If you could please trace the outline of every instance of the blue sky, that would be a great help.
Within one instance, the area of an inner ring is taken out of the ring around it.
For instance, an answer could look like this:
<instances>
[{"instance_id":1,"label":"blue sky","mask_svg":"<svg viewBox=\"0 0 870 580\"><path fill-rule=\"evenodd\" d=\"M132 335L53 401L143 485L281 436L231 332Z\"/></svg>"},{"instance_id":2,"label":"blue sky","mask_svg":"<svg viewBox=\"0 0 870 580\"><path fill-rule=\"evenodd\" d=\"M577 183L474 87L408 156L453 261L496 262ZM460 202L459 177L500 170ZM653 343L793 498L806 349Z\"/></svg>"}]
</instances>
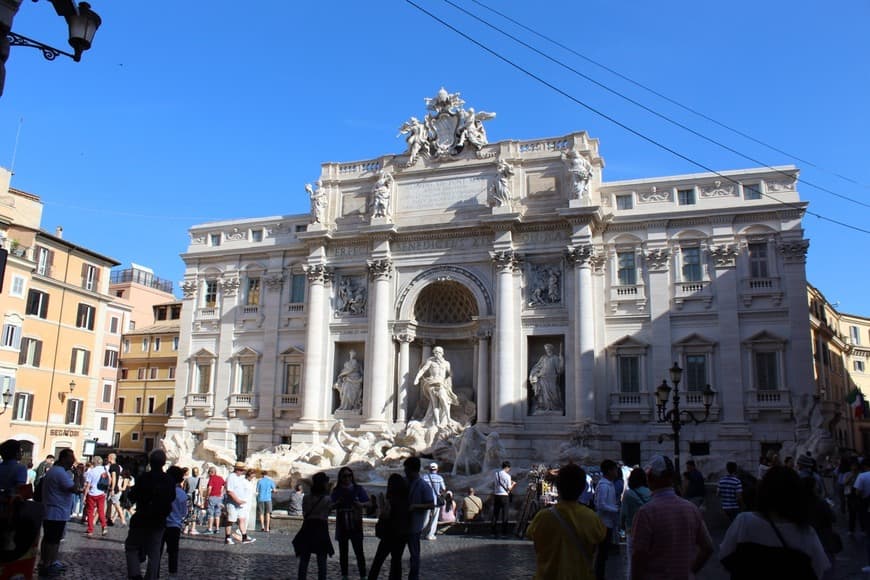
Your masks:
<instances>
[{"instance_id":1,"label":"blue sky","mask_svg":"<svg viewBox=\"0 0 870 580\"><path fill-rule=\"evenodd\" d=\"M599 140L607 181L697 172L701 169L644 141L512 68L401 0L362 2L321 2L194 0L150 6L118 0L91 0L104 22L91 49L77 65L68 59L46 62L37 50L14 47L8 62L5 94L0 100L0 166L14 166L13 186L41 196L45 204L43 228L63 225L66 239L128 263L132 261L152 267L158 276L179 282L189 226L203 221L307 212L304 183L316 179L322 162L367 159L404 150L396 130L408 117L425 114L423 100L443 86L477 109L498 113L486 126L490 141L558 136L583 129ZM786 152L775 152L697 117L514 26L470 0L454 1L617 91L769 165L794 164L801 168L801 179L848 197L869 203L870 68L869 3L861 0L696 2L597 1L589 2L481 0L570 48L719 121ZM678 129L534 54L439 0L414 1L577 99L717 171L758 165ZM869 235L808 215L804 223L811 245L807 268L809 280L843 311L870 316L870 307L863 297L870 279L866 264ZM45 0L22 3L13 31L66 49L66 26ZM800 183L801 196L815 213L870 231L869 209Z\"/></svg>"}]
</instances>

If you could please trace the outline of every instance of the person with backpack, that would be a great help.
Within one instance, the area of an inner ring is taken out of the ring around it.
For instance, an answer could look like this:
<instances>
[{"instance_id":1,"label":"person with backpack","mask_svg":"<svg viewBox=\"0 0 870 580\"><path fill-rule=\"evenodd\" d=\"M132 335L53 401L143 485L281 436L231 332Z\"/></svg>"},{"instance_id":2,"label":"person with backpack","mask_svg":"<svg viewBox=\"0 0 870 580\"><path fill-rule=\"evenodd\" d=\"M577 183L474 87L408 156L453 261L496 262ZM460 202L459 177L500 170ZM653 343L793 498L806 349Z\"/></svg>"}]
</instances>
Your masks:
<instances>
[{"instance_id":1,"label":"person with backpack","mask_svg":"<svg viewBox=\"0 0 870 580\"><path fill-rule=\"evenodd\" d=\"M75 456L73 450L69 448L64 448L59 453L57 459L39 482L34 499L44 505L43 534L40 552L40 562L38 571L40 577L51 577L56 576L63 572L67 567L57 560L66 525L70 515L75 487L74 478L70 470L75 462Z\"/></svg>"},{"instance_id":2,"label":"person with backpack","mask_svg":"<svg viewBox=\"0 0 870 580\"><path fill-rule=\"evenodd\" d=\"M86 537L93 537L94 529L94 510L96 510L104 536L108 534L106 514L106 494L110 487L110 475L108 470L103 464L102 457L94 456L92 460L94 466L85 473L85 486L84 490L85 502Z\"/></svg>"}]
</instances>

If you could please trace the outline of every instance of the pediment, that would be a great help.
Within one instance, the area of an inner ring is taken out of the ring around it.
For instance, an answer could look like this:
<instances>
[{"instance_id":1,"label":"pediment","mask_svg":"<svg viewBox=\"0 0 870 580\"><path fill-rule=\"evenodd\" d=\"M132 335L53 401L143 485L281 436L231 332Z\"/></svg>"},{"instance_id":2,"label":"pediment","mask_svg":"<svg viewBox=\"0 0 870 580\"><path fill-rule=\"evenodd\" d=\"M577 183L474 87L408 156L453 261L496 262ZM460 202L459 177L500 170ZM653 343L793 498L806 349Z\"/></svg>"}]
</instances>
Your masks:
<instances>
[{"instance_id":1,"label":"pediment","mask_svg":"<svg viewBox=\"0 0 870 580\"><path fill-rule=\"evenodd\" d=\"M716 342L698 333L693 333L675 343L678 346L714 346Z\"/></svg>"},{"instance_id":2,"label":"pediment","mask_svg":"<svg viewBox=\"0 0 870 580\"><path fill-rule=\"evenodd\" d=\"M637 350L638 349L645 350L649 347L648 343L642 341L631 335L626 335L611 344L608 348L608 350L613 351L631 349Z\"/></svg>"},{"instance_id":3,"label":"pediment","mask_svg":"<svg viewBox=\"0 0 870 580\"><path fill-rule=\"evenodd\" d=\"M303 345L293 345L280 353L280 356L304 356L305 350Z\"/></svg>"},{"instance_id":4,"label":"pediment","mask_svg":"<svg viewBox=\"0 0 870 580\"><path fill-rule=\"evenodd\" d=\"M216 355L207 349L203 348L190 355L190 359L215 359Z\"/></svg>"},{"instance_id":5,"label":"pediment","mask_svg":"<svg viewBox=\"0 0 870 580\"><path fill-rule=\"evenodd\" d=\"M761 343L774 344L782 344L788 341L787 339L766 330L759 332L745 340L743 344L757 344Z\"/></svg>"},{"instance_id":6,"label":"pediment","mask_svg":"<svg viewBox=\"0 0 870 580\"><path fill-rule=\"evenodd\" d=\"M236 351L231 358L238 359L259 359L261 355L255 350L249 347L245 346Z\"/></svg>"}]
</instances>

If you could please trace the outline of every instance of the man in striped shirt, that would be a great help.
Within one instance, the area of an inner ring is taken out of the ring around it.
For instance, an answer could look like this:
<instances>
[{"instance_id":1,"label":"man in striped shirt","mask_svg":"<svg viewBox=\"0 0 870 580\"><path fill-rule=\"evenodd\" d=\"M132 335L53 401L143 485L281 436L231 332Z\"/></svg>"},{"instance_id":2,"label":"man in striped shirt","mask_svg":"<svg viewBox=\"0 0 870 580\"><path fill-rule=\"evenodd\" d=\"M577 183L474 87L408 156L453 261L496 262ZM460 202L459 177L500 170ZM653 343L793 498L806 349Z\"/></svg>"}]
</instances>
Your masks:
<instances>
[{"instance_id":1,"label":"man in striped shirt","mask_svg":"<svg viewBox=\"0 0 870 580\"><path fill-rule=\"evenodd\" d=\"M718 485L718 493L720 500L721 506L728 518L729 522L734 520L740 511L740 505L742 501L742 485L740 479L736 476L737 470L737 465L734 461L726 463L726 468L727 474L720 479Z\"/></svg>"}]
</instances>

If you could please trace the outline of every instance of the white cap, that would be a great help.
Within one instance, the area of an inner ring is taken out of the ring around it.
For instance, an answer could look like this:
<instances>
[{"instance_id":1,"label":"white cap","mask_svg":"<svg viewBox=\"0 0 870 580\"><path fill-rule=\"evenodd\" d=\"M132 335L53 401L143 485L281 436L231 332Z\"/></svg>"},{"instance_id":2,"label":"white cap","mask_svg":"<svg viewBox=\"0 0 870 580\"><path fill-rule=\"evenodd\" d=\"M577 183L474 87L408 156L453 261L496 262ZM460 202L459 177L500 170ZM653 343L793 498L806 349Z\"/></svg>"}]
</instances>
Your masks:
<instances>
[{"instance_id":1,"label":"white cap","mask_svg":"<svg viewBox=\"0 0 870 580\"><path fill-rule=\"evenodd\" d=\"M435 462L433 462L429 464L429 469L432 470L437 470L438 468L438 464Z\"/></svg>"}]
</instances>

